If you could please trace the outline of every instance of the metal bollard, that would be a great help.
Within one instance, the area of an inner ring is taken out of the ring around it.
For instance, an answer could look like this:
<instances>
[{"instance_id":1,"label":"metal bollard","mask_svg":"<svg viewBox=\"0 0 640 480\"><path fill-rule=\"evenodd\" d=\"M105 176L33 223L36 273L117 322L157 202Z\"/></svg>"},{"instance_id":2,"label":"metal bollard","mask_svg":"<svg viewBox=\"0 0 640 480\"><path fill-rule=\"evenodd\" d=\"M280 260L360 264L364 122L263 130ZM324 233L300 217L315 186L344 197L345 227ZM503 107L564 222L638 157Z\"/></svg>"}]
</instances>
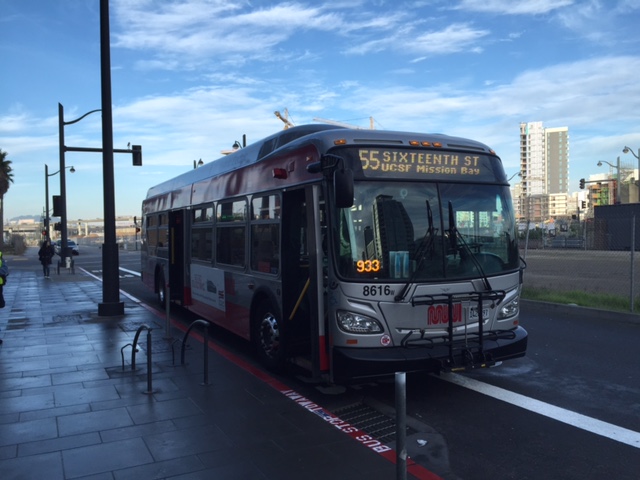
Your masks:
<instances>
[{"instance_id":1,"label":"metal bollard","mask_svg":"<svg viewBox=\"0 0 640 480\"><path fill-rule=\"evenodd\" d=\"M199 319L191 323L183 337L181 349L181 364L184 365L185 363L185 350L186 342L193 327L197 325L204 325L204 339L203 346L204 350L203 354L204 360L204 379L202 385L209 385L209 364L208 359L209 355L208 348L208 332L209 322Z\"/></svg>"},{"instance_id":2,"label":"metal bollard","mask_svg":"<svg viewBox=\"0 0 640 480\"><path fill-rule=\"evenodd\" d=\"M209 359L208 336L208 323L204 328L204 374L203 385L209 385Z\"/></svg>"},{"instance_id":3,"label":"metal bollard","mask_svg":"<svg viewBox=\"0 0 640 480\"><path fill-rule=\"evenodd\" d=\"M150 394L153 393L152 384L152 340L151 333L152 329L146 324L143 324L137 329L132 346L132 351L131 362L132 370L135 370L136 366L136 355L138 339L141 332L146 329L147 331L147 391L142 393Z\"/></svg>"},{"instance_id":4,"label":"metal bollard","mask_svg":"<svg viewBox=\"0 0 640 480\"><path fill-rule=\"evenodd\" d=\"M396 480L407 480L407 459L406 436L406 372L395 372L395 398L396 420Z\"/></svg>"},{"instance_id":5,"label":"metal bollard","mask_svg":"<svg viewBox=\"0 0 640 480\"><path fill-rule=\"evenodd\" d=\"M165 330L165 339L171 339L170 330L170 287L168 282L166 286L165 301L165 311L166 315Z\"/></svg>"},{"instance_id":6,"label":"metal bollard","mask_svg":"<svg viewBox=\"0 0 640 480\"><path fill-rule=\"evenodd\" d=\"M152 344L151 329L148 329L147 336L147 391L143 393L149 394L153 393L152 382Z\"/></svg>"}]
</instances>

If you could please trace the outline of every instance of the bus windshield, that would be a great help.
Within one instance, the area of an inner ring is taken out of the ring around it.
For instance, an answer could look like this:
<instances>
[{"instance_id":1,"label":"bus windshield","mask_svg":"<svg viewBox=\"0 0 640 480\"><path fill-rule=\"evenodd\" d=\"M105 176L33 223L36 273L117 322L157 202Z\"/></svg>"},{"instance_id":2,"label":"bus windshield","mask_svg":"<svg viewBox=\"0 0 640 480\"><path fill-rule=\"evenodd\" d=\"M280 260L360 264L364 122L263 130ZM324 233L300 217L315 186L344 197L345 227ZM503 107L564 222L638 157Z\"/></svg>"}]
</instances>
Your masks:
<instances>
[{"instance_id":1,"label":"bus windshield","mask_svg":"<svg viewBox=\"0 0 640 480\"><path fill-rule=\"evenodd\" d=\"M383 281L438 281L495 275L514 271L520 268L515 224L509 189L505 186L484 184L358 181L354 185L354 205L350 208L340 209L334 219L334 238L338 261L338 273L345 279L375 279Z\"/></svg>"}]
</instances>

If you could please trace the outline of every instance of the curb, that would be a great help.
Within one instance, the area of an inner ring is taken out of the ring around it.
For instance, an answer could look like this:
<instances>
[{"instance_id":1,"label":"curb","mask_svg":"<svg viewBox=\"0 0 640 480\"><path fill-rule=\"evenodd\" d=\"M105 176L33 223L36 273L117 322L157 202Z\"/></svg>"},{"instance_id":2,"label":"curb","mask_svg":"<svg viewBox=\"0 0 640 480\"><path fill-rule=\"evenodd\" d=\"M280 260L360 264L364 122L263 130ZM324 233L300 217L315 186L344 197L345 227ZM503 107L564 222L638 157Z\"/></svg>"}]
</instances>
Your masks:
<instances>
[{"instance_id":1,"label":"curb","mask_svg":"<svg viewBox=\"0 0 640 480\"><path fill-rule=\"evenodd\" d=\"M596 320L613 321L636 324L640 325L640 314L628 312L623 312L584 307L573 304L560 304L524 299L520 299L521 311L524 310L528 313L547 314L559 314L565 316Z\"/></svg>"}]
</instances>

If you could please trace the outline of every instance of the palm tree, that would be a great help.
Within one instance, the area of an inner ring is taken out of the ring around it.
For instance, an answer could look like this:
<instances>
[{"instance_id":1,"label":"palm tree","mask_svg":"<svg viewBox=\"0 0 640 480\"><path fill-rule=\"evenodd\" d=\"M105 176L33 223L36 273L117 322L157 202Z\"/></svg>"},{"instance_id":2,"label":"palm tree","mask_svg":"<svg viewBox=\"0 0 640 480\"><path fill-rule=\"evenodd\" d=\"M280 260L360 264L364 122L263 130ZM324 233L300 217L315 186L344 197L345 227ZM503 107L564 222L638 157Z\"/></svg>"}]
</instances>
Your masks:
<instances>
[{"instance_id":1,"label":"palm tree","mask_svg":"<svg viewBox=\"0 0 640 480\"><path fill-rule=\"evenodd\" d=\"M9 189L11 183L13 183L13 176L11 164L12 164L11 160L7 160L8 153L0 149L0 247L4 246L4 212L3 205L4 196Z\"/></svg>"}]
</instances>

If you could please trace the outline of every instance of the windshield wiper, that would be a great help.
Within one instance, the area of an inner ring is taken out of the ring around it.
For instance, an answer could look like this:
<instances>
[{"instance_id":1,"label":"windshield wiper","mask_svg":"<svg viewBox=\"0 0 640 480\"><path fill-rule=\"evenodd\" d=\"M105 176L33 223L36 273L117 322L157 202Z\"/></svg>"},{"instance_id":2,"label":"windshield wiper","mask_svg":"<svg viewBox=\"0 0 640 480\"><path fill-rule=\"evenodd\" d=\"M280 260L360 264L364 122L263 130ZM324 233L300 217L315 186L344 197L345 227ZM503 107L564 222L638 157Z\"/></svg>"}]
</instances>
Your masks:
<instances>
[{"instance_id":1,"label":"windshield wiper","mask_svg":"<svg viewBox=\"0 0 640 480\"><path fill-rule=\"evenodd\" d=\"M449 216L449 238L450 246L454 251L454 255L458 248L458 239L462 246L466 255L470 258L480 274L485 288L487 291L491 290L491 286L488 277L474 253L464 238L457 229L454 210L451 201L448 202Z\"/></svg>"},{"instance_id":2,"label":"windshield wiper","mask_svg":"<svg viewBox=\"0 0 640 480\"><path fill-rule=\"evenodd\" d=\"M427 253L433 254L434 248L435 229L433 222L433 214L428 200L426 200L427 217L428 221L428 227L424 237L421 240L415 252L415 257L418 261L414 270L408 280L398 294L394 298L396 302L404 300L410 286L413 282L417 273L423 265Z\"/></svg>"}]
</instances>

